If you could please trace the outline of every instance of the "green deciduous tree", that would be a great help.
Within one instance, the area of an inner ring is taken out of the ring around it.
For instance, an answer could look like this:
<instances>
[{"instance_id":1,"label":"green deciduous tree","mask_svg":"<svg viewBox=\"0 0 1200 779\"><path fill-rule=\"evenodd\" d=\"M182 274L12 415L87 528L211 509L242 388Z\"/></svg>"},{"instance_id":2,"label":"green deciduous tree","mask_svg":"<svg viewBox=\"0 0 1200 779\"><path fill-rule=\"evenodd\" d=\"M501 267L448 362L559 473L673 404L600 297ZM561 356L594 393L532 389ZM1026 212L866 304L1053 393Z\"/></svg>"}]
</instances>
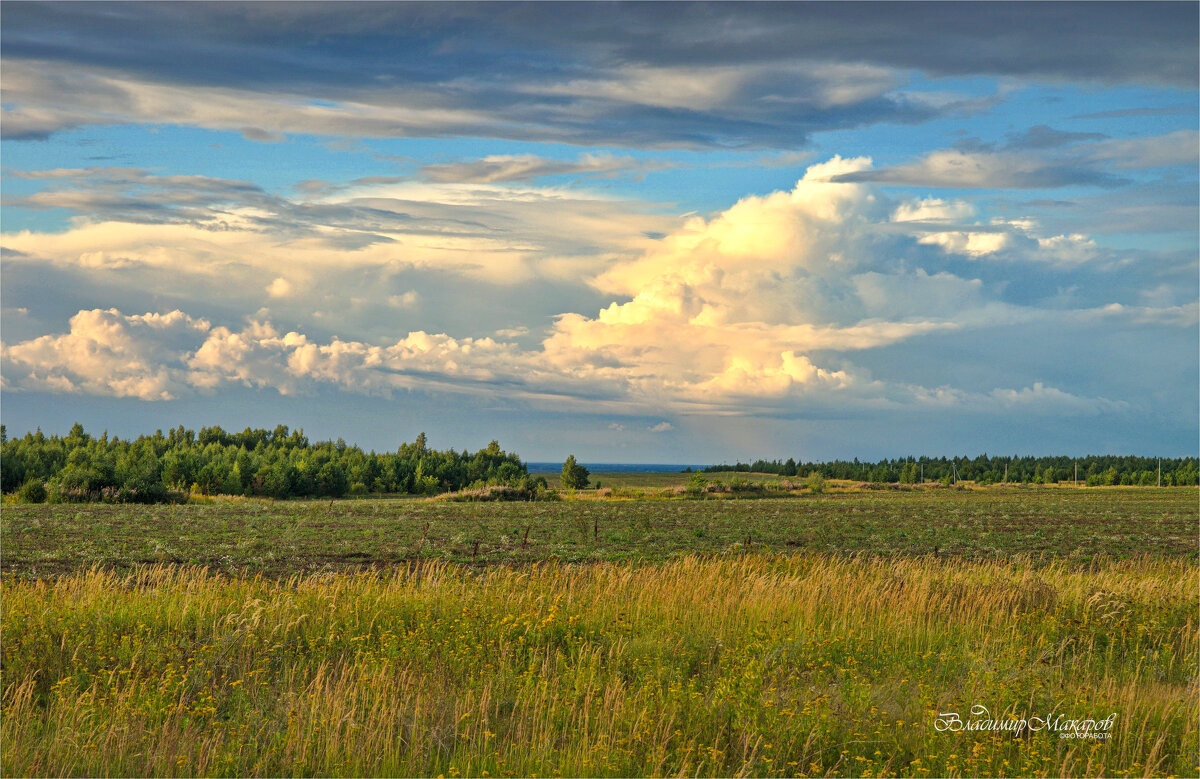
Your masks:
<instances>
[{"instance_id":1,"label":"green deciduous tree","mask_svg":"<svg viewBox=\"0 0 1200 779\"><path fill-rule=\"evenodd\" d=\"M568 456L563 466L561 480L563 488L572 489L584 489L588 487L589 483L589 472L587 468L577 463L573 454Z\"/></svg>"}]
</instances>

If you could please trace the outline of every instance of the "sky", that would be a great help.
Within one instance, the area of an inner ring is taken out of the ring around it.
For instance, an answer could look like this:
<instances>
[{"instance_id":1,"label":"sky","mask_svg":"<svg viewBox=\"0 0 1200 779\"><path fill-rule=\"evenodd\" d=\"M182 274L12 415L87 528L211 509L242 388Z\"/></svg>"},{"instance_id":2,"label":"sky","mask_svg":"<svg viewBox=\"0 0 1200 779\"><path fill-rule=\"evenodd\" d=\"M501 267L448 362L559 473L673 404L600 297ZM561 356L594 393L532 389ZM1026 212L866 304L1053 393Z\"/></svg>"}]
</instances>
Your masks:
<instances>
[{"instance_id":1,"label":"sky","mask_svg":"<svg viewBox=\"0 0 1200 779\"><path fill-rule=\"evenodd\" d=\"M340 437L369 449L391 450L425 430L432 447L477 450L494 438L529 461L672 462L996 454L1196 456L1200 439L1199 6L1195 3L259 3L4 3L0 31L0 413L9 435L83 427L126 437L179 426L302 427L313 441Z\"/></svg>"}]
</instances>

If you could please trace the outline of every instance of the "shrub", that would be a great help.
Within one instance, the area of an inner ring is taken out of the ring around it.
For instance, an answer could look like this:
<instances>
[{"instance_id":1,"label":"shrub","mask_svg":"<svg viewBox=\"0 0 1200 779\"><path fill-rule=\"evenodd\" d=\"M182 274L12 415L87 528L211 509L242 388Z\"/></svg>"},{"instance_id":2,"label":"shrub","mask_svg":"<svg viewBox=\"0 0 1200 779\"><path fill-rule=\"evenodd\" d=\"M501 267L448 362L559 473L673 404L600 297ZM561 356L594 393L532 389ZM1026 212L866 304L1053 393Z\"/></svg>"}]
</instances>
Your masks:
<instances>
[{"instance_id":1,"label":"shrub","mask_svg":"<svg viewBox=\"0 0 1200 779\"><path fill-rule=\"evenodd\" d=\"M23 503L42 503L46 501L47 495L47 491L44 484L41 480L31 479L22 484L18 492L18 499Z\"/></svg>"},{"instance_id":2,"label":"shrub","mask_svg":"<svg viewBox=\"0 0 1200 779\"><path fill-rule=\"evenodd\" d=\"M528 483L515 486L499 484L477 487L439 495L434 499L454 502L482 502L513 501L558 500L557 494L543 489L531 479Z\"/></svg>"}]
</instances>

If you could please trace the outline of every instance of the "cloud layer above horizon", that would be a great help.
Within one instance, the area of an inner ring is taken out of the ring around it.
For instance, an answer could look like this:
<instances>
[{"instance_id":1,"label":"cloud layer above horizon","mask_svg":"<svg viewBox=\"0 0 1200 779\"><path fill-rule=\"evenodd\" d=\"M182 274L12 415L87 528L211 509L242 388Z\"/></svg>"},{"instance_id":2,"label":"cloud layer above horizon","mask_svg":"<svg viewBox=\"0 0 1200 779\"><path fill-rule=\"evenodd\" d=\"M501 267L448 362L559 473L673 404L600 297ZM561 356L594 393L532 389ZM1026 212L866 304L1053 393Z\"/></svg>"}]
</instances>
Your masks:
<instances>
[{"instance_id":1,"label":"cloud layer above horizon","mask_svg":"<svg viewBox=\"0 0 1200 779\"><path fill-rule=\"evenodd\" d=\"M981 431L1040 453L1085 445L1128 451L1174 450L1198 433L1196 6L1186 4L890 5L869 14L852 4L621 5L261 4L8 4L4 9L3 389L17 429L42 414L53 427L61 397L96 427L114 399L168 422L209 399L267 392L287 411L393 402L417 421L436 427L443 398L459 398L466 417L443 421L448 432L482 428L489 439L549 416L562 445L595 460L631 457L621 446L641 435L638 459L714 460L745 431L772 429L753 456L780 454L780 437L794 436L804 457L988 448ZM1085 417L1093 438L1011 437L1013 424ZM989 45L997 25L1009 32L1007 52ZM930 47L925 30L934 14L944 34ZM875 434L863 433L868 419L895 421ZM525 456L558 456L539 440Z\"/></svg>"}]
</instances>

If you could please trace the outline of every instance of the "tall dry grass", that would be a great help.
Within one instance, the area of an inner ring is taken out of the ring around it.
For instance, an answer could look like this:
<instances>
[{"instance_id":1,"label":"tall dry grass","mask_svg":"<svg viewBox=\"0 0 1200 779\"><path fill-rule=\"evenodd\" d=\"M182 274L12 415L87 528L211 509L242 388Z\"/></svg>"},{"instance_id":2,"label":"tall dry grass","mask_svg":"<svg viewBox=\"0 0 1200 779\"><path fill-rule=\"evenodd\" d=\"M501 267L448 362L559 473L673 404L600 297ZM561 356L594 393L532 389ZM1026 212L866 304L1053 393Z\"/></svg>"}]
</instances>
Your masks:
<instances>
[{"instance_id":1,"label":"tall dry grass","mask_svg":"<svg viewBox=\"0 0 1200 779\"><path fill-rule=\"evenodd\" d=\"M1100 776L1196 775L1197 769L1197 568L1193 562L1144 559L1072 569L1056 564L749 556L717 559L688 558L660 565L539 566L478 572L432 561L390 575L320 575L287 580L233 579L187 567L149 567L126 576L93 570L46 582L3 582L0 762L4 775L655 776L747 775ZM1067 740L1052 733L949 733L933 727L938 712L967 712L978 703L997 718L1061 713L1071 718L1117 716L1110 741Z\"/></svg>"}]
</instances>

